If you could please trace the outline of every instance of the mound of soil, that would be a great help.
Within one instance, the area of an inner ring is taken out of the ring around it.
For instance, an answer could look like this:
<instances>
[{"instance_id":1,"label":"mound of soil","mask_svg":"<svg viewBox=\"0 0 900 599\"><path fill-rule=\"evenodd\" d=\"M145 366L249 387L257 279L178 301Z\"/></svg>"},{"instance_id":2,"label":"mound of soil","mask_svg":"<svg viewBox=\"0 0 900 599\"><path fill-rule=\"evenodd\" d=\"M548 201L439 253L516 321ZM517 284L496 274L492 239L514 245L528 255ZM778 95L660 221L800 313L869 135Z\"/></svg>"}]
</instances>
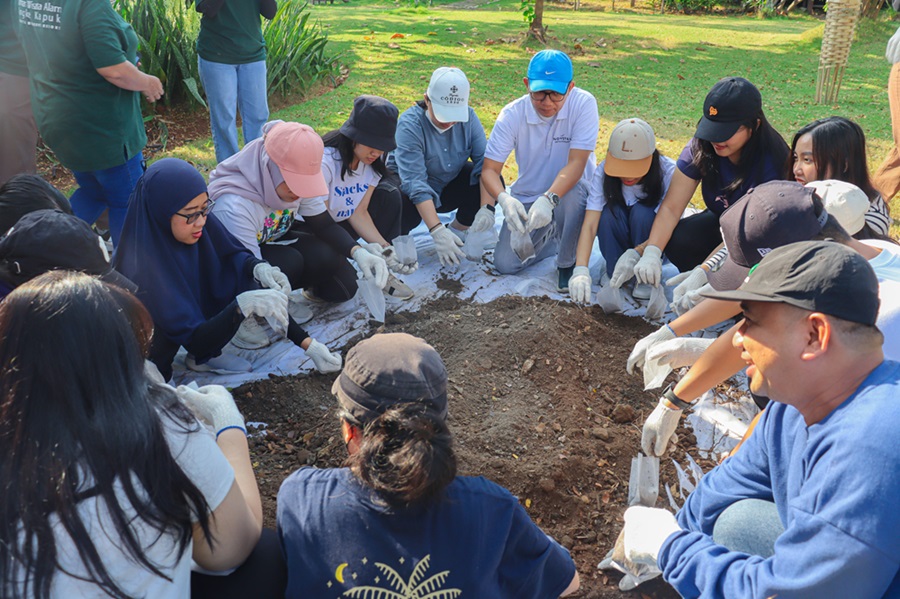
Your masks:
<instances>
[{"instance_id":1,"label":"mound of soil","mask_svg":"<svg viewBox=\"0 0 900 599\"><path fill-rule=\"evenodd\" d=\"M581 576L582 589L576 596L589 598L620 597L617 574L596 571L596 566L617 539L626 505L631 458L639 451L641 426L659 396L643 391L641 377L627 375L624 366L631 347L654 328L640 319L604 314L597 306L588 309L543 298L506 297L488 304L471 304L448 295L423 307L419 312L390 315L381 331L405 332L424 338L438 350L448 367L450 382L450 425L454 436L461 474L484 475L515 493L538 525L571 550ZM263 497L268 526L274 526L275 498L282 480L299 466L339 467L346 457L330 389L335 376L279 377L242 386L234 394L248 420L268 423L267 435L254 437L250 447ZM641 586L636 596L664 598L679 596L659 580ZM684 435L673 458L684 463L683 447L694 446L692 435ZM662 480L675 480L670 460L663 460Z\"/></svg>"}]
</instances>

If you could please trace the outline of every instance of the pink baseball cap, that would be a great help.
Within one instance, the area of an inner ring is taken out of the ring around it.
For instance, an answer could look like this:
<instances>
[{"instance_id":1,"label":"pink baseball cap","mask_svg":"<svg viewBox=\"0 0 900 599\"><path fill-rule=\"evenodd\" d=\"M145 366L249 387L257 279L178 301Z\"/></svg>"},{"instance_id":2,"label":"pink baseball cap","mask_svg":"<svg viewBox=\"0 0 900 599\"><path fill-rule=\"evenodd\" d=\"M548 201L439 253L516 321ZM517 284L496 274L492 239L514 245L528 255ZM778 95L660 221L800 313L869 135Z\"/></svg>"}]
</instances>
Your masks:
<instances>
[{"instance_id":1,"label":"pink baseball cap","mask_svg":"<svg viewBox=\"0 0 900 599\"><path fill-rule=\"evenodd\" d=\"M299 197L306 198L328 195L329 190L321 170L324 148L322 138L308 125L292 122L283 122L276 125L265 134L264 145L266 152L279 168L290 190Z\"/></svg>"}]
</instances>

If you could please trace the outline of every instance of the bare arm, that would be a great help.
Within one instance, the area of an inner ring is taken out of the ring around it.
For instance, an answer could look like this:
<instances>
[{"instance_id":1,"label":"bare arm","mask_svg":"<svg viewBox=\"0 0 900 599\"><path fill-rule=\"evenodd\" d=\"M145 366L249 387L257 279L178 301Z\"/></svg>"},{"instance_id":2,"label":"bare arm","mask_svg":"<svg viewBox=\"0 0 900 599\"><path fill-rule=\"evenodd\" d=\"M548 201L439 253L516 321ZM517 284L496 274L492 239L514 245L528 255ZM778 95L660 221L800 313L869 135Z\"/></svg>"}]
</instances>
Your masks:
<instances>
[{"instance_id":1,"label":"bare arm","mask_svg":"<svg viewBox=\"0 0 900 599\"><path fill-rule=\"evenodd\" d=\"M214 571L221 571L236 567L247 558L259 540L262 528L262 503L250 460L248 444L244 431L237 429L227 429L218 434L217 443L235 472L235 481L225 498L212 513L209 523L213 541L212 548L207 542L199 524L194 525L192 558L203 568Z\"/></svg>"},{"instance_id":2,"label":"bare arm","mask_svg":"<svg viewBox=\"0 0 900 599\"><path fill-rule=\"evenodd\" d=\"M576 259L576 266L588 266L593 245L594 239L597 233L601 212L594 210L586 210L577 246Z\"/></svg>"},{"instance_id":3,"label":"bare arm","mask_svg":"<svg viewBox=\"0 0 900 599\"><path fill-rule=\"evenodd\" d=\"M664 250L674 230L698 186L700 181L689 178L676 168L667 192L660 205L659 210L654 220L648 240L636 248L643 255L643 248L650 244Z\"/></svg>"},{"instance_id":4,"label":"bare arm","mask_svg":"<svg viewBox=\"0 0 900 599\"><path fill-rule=\"evenodd\" d=\"M742 323L738 323L718 338L701 356L673 389L676 397L685 401L693 402L708 390L723 382L744 368L745 364L741 357L741 352L733 346L732 341L734 334Z\"/></svg>"},{"instance_id":5,"label":"bare arm","mask_svg":"<svg viewBox=\"0 0 900 599\"><path fill-rule=\"evenodd\" d=\"M569 151L567 164L558 173L550 187L547 191L555 193L561 197L570 191L582 177L588 159L592 150L577 150L573 149Z\"/></svg>"},{"instance_id":6,"label":"bare arm","mask_svg":"<svg viewBox=\"0 0 900 599\"><path fill-rule=\"evenodd\" d=\"M576 570L572 580L568 587L563 591L560 597L565 597L570 595L574 593L579 589L580 585L580 577L578 571Z\"/></svg>"},{"instance_id":7,"label":"bare arm","mask_svg":"<svg viewBox=\"0 0 900 599\"><path fill-rule=\"evenodd\" d=\"M141 92L151 102L155 102L163 96L163 88L160 80L156 77L142 72L128 60L118 64L96 69L99 74L112 84L122 89Z\"/></svg>"},{"instance_id":8,"label":"bare arm","mask_svg":"<svg viewBox=\"0 0 900 599\"><path fill-rule=\"evenodd\" d=\"M480 182L481 192L481 205L494 205L496 201L497 196L505 190L502 180L501 175L503 164L488 158L484 158Z\"/></svg>"},{"instance_id":9,"label":"bare arm","mask_svg":"<svg viewBox=\"0 0 900 599\"><path fill-rule=\"evenodd\" d=\"M427 200L414 205L416 208L427 227L430 231L432 229L440 223L439 217L433 200Z\"/></svg>"}]
</instances>

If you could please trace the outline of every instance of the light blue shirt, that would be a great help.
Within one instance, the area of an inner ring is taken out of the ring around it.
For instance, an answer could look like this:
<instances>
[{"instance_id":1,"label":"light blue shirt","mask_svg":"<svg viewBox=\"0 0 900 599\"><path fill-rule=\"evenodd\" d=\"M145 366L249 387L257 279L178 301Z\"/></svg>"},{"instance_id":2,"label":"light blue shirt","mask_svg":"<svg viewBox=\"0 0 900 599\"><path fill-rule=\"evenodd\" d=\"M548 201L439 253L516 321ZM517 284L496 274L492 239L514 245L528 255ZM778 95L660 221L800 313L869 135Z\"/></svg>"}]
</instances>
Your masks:
<instances>
[{"instance_id":1,"label":"light blue shirt","mask_svg":"<svg viewBox=\"0 0 900 599\"><path fill-rule=\"evenodd\" d=\"M440 194L447 185L455 179L466 162L471 159L474 166L469 184L475 185L480 179L486 142L483 126L472 108L468 107L469 121L454 124L450 130L440 134L430 121L426 110L415 104L399 117L396 133L397 148L387 158L388 167L398 173L401 180L401 190L415 205L432 199L436 207L440 207Z\"/></svg>"}]
</instances>

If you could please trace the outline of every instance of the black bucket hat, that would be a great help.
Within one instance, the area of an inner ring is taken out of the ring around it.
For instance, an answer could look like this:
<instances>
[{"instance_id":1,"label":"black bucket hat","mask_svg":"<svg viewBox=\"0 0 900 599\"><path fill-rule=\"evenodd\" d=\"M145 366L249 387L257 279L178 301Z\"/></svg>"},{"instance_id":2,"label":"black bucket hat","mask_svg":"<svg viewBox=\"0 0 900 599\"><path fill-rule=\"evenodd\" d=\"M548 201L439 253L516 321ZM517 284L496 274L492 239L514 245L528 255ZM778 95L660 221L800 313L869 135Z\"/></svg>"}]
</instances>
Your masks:
<instances>
[{"instance_id":1,"label":"black bucket hat","mask_svg":"<svg viewBox=\"0 0 900 599\"><path fill-rule=\"evenodd\" d=\"M386 152L393 151L396 147L395 135L399 111L395 105L381 97L369 95L362 95L355 98L353 108L349 117L340 128L340 132L355 142Z\"/></svg>"}]
</instances>

